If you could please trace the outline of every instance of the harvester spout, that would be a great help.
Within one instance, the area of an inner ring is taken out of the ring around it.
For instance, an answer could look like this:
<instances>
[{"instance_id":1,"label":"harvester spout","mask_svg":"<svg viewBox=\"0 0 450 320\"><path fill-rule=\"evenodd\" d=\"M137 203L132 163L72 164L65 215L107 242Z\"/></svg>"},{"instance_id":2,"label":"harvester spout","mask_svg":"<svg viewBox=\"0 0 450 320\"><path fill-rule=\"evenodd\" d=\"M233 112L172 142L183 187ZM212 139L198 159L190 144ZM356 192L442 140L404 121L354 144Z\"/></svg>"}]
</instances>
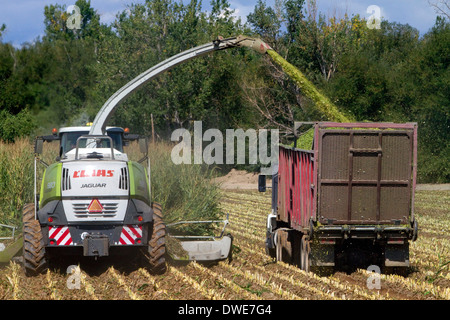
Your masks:
<instances>
[{"instance_id":1,"label":"harvester spout","mask_svg":"<svg viewBox=\"0 0 450 320\"><path fill-rule=\"evenodd\" d=\"M266 43L260 39L258 38L254 38L243 35L239 35L236 39L235 42L237 46L250 48L258 52L258 53L265 54L268 50L272 50L272 48Z\"/></svg>"}]
</instances>

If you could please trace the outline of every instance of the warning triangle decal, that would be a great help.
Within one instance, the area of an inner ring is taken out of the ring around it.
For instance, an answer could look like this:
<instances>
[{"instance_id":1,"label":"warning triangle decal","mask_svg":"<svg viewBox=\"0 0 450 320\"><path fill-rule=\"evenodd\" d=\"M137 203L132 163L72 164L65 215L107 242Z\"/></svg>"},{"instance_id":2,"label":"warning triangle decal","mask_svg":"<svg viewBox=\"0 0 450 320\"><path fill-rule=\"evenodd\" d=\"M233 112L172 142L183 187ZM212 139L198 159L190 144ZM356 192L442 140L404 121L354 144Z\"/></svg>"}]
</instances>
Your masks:
<instances>
[{"instance_id":1,"label":"warning triangle decal","mask_svg":"<svg viewBox=\"0 0 450 320\"><path fill-rule=\"evenodd\" d=\"M88 208L88 211L91 213L101 213L103 211L103 207L98 200L99 199L94 198L91 202Z\"/></svg>"}]
</instances>

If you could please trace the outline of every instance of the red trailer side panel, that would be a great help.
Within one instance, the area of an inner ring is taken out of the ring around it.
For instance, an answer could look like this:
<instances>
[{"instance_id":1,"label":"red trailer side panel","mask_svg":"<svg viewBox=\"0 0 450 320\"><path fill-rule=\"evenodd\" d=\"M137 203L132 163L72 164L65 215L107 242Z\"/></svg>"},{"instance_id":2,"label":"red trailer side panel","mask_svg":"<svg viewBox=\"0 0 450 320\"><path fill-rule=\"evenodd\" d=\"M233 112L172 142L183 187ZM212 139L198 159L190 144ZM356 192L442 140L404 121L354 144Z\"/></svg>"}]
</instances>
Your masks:
<instances>
[{"instance_id":1,"label":"red trailer side panel","mask_svg":"<svg viewBox=\"0 0 450 320\"><path fill-rule=\"evenodd\" d=\"M285 222L289 223L293 228L300 229L309 225L309 221L311 217L315 218L315 208L314 201L315 197L314 178L314 152L284 147L280 147L279 153L278 190L278 219Z\"/></svg>"}]
</instances>

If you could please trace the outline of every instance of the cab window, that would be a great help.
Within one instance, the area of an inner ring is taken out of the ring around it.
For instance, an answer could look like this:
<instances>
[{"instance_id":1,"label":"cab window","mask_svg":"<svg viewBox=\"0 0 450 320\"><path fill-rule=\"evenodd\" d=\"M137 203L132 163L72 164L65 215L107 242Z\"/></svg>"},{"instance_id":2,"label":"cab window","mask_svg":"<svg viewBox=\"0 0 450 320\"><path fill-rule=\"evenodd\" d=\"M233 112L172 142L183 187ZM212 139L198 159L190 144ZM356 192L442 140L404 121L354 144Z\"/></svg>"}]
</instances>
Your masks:
<instances>
[{"instance_id":1,"label":"cab window","mask_svg":"<svg viewBox=\"0 0 450 320\"><path fill-rule=\"evenodd\" d=\"M77 140L80 136L87 135L87 132L66 132L61 135L61 155L75 148ZM107 132L108 136L112 137L113 145L114 149L118 150L119 152L123 152L123 147L122 136L121 132ZM102 140L102 145L97 147L105 148L109 148L109 140ZM86 140L84 139L80 141L79 148L86 148Z\"/></svg>"}]
</instances>

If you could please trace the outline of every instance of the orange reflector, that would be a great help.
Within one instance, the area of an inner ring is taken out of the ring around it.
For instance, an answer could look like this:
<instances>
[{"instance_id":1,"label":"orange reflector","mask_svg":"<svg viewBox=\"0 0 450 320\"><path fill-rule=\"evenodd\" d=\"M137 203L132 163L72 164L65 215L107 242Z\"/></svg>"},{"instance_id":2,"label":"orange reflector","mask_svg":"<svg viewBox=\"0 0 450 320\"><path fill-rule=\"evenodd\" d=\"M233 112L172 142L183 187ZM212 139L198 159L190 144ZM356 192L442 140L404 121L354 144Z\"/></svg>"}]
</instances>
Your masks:
<instances>
[{"instance_id":1,"label":"orange reflector","mask_svg":"<svg viewBox=\"0 0 450 320\"><path fill-rule=\"evenodd\" d=\"M88 207L88 212L93 213L101 213L103 211L103 207L98 200L99 199L94 198L91 202L89 206Z\"/></svg>"}]
</instances>

